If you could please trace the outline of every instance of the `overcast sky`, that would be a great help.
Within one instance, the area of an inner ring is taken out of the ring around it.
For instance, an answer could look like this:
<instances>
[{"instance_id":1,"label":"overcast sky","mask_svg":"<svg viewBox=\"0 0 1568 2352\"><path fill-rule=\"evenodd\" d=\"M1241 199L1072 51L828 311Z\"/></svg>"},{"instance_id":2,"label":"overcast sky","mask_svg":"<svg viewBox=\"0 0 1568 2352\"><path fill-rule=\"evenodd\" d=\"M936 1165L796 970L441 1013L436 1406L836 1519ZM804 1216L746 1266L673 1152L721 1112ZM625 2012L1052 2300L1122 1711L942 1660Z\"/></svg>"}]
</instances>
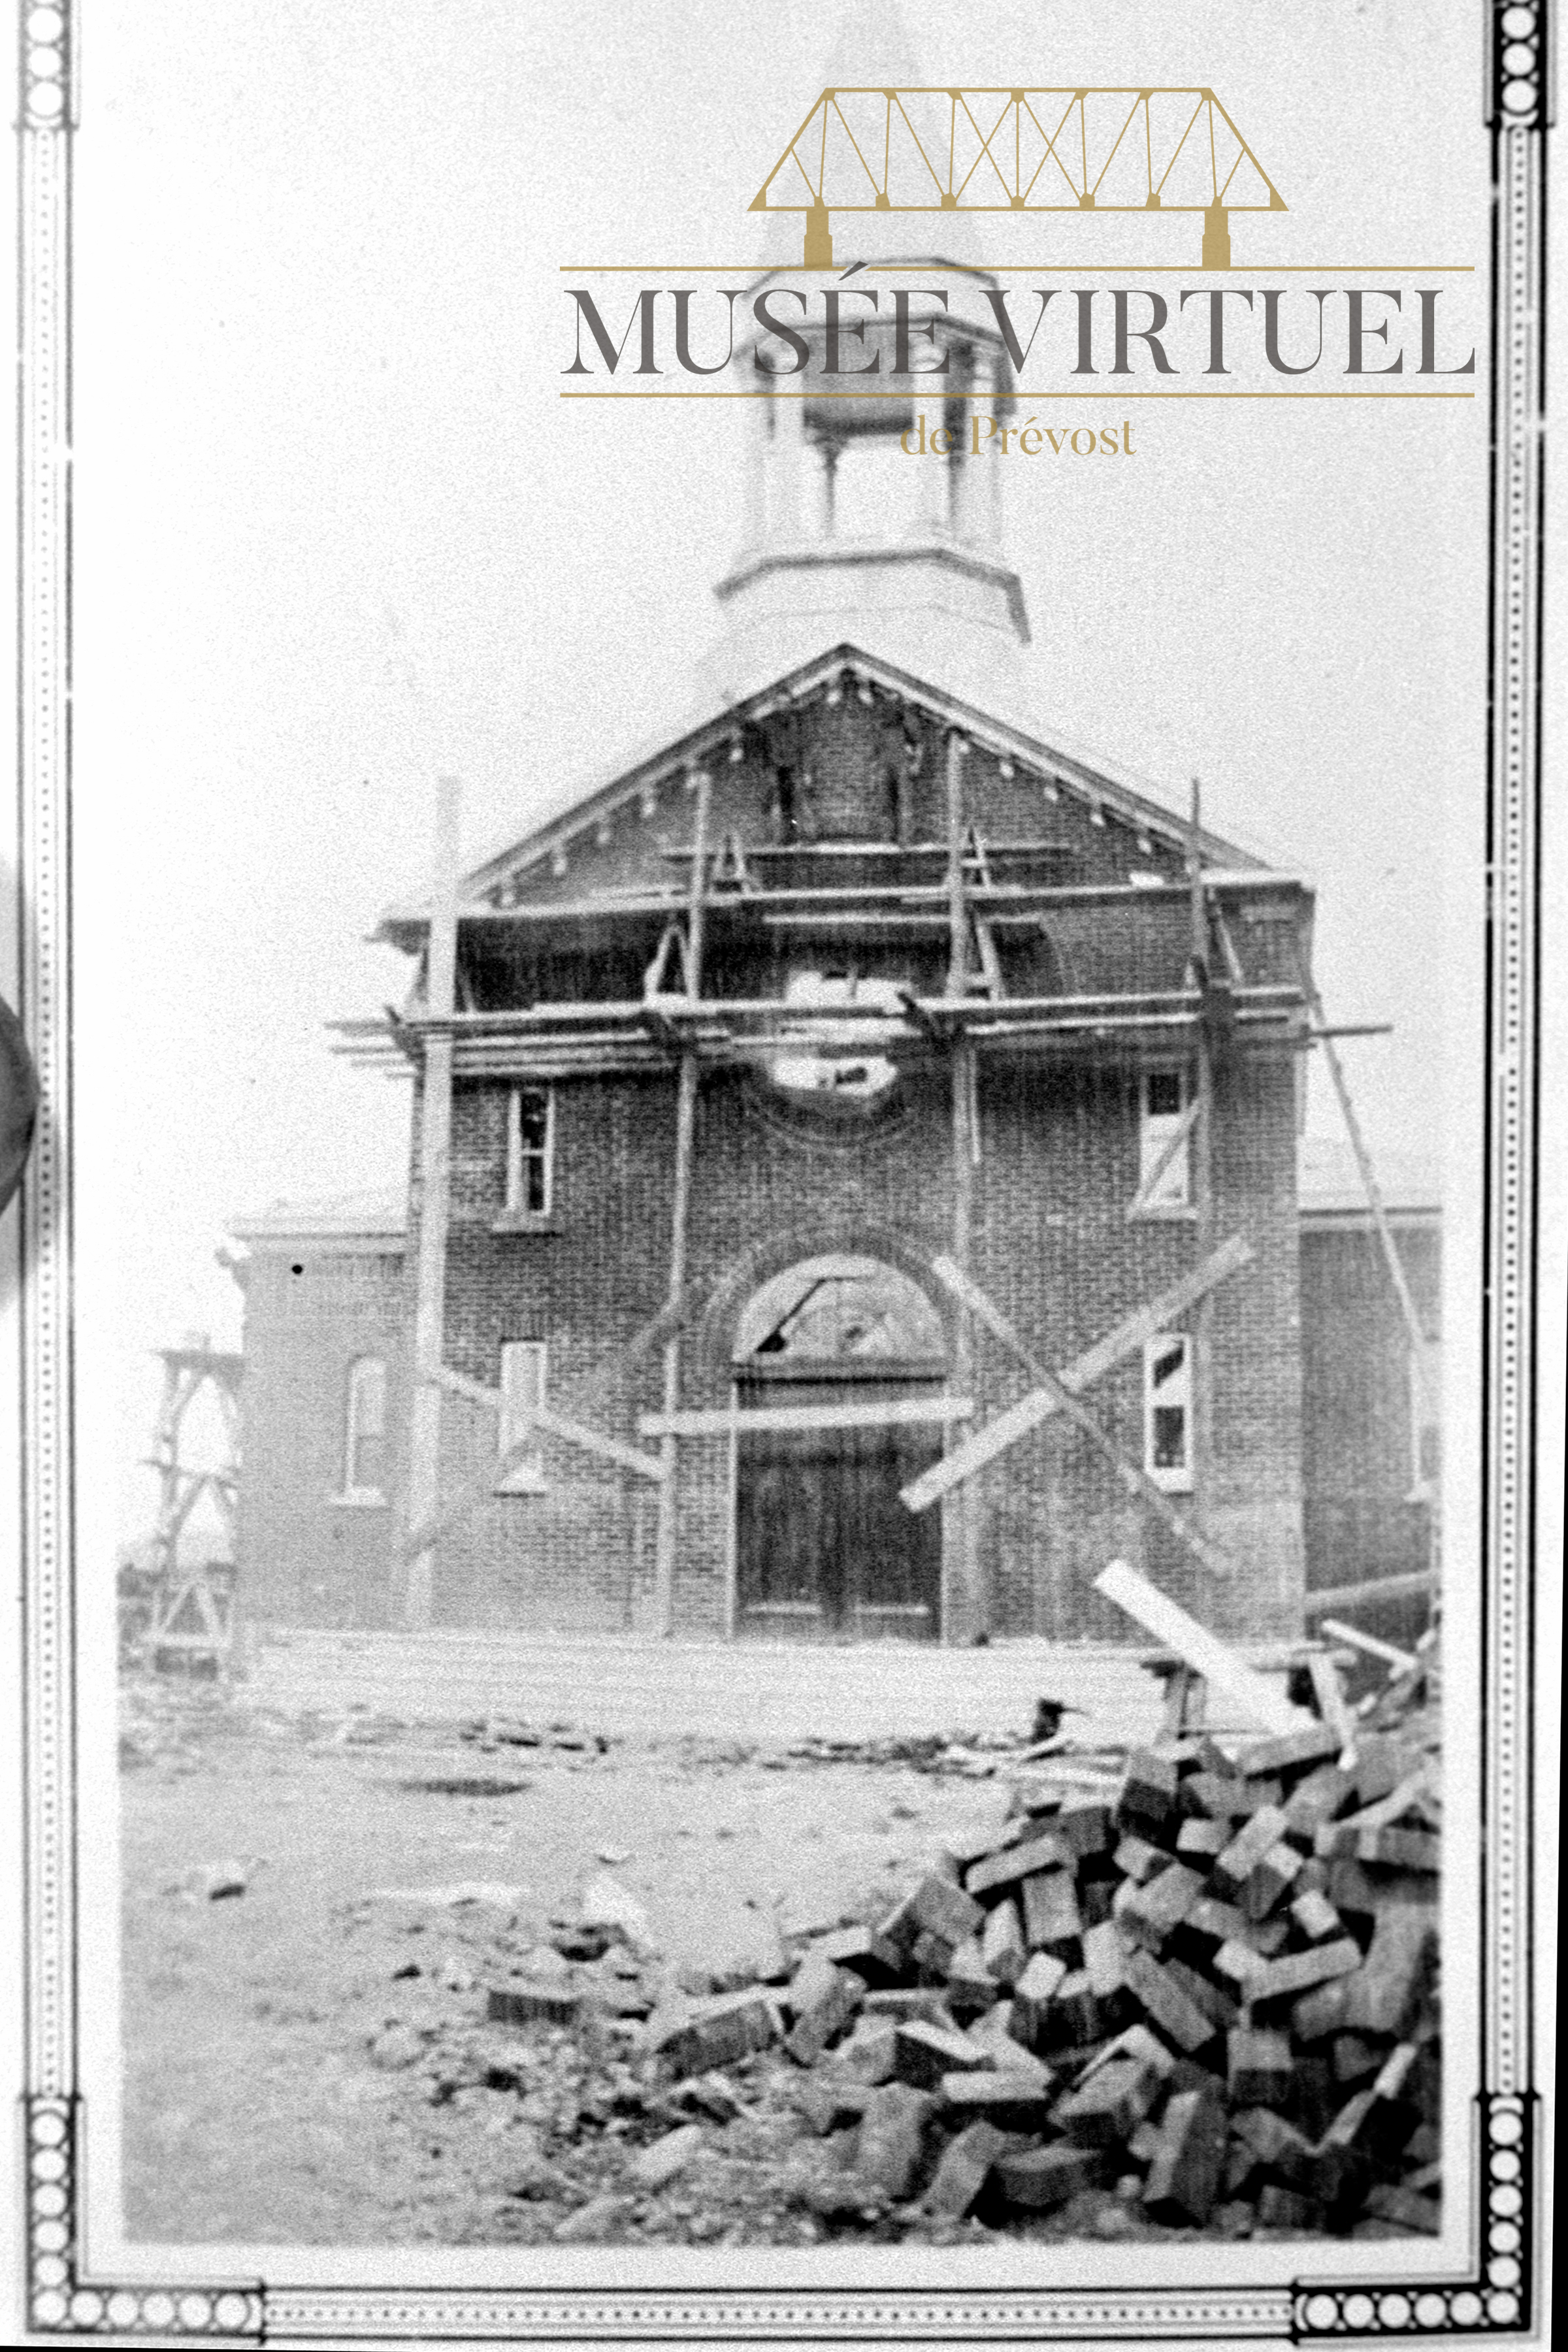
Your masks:
<instances>
[{"instance_id":1,"label":"overcast sky","mask_svg":"<svg viewBox=\"0 0 1568 2352\"><path fill-rule=\"evenodd\" d=\"M197 1324L237 1339L239 1297L212 1260L227 1218L275 1200L402 1181L407 1090L332 1059L324 1024L403 992L405 967L364 935L426 865L435 773L461 774L476 856L656 724L712 622L710 588L739 538L739 410L723 404L574 404L556 398L569 340L562 264L749 265L764 248L747 200L821 86L846 10L664 1L595 12L451 0L215 0L204 10L87 0L78 180L77 940L85 1439L115 1450L125 1532L151 1517L144 1451L155 1396L144 1351ZM1019 473L1010 527L1033 614L1039 722L1112 756L1178 806L1198 770L1208 819L1317 881L1319 977L1333 1019L1394 1022L1394 1035L1346 1048L1374 1146L1428 1156L1471 1108L1483 769L1485 408L1485 404L1144 404L1134 463ZM943 12L919 37L932 80L1212 84L1287 196L1289 213L1233 222L1237 263L1426 265L1485 259L1485 164L1475 10L1338 0L1304 6L1031 5ZM984 257L1041 267L1197 257L1194 221L988 223ZM1333 1130L1321 1080L1310 1121Z\"/></svg>"}]
</instances>

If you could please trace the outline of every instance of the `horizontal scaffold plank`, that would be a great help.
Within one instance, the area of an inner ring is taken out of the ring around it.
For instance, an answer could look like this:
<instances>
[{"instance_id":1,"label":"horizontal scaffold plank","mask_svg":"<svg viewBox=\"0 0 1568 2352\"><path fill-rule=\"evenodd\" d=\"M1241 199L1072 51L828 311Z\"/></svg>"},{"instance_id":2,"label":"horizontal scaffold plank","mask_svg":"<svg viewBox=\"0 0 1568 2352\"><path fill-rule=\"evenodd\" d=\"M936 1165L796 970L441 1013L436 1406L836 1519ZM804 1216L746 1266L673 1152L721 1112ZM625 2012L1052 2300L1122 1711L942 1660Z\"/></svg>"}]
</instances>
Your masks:
<instances>
[{"instance_id":1,"label":"horizontal scaffold plank","mask_svg":"<svg viewBox=\"0 0 1568 2352\"><path fill-rule=\"evenodd\" d=\"M558 1077L667 1074L676 1064L675 1048L649 1036L628 1032L607 1037L566 1039L518 1035L458 1040L454 1058L455 1074L463 1078L505 1078L542 1083ZM1071 1023L989 1024L971 1031L972 1042L986 1058L1081 1055L1086 1047L1123 1040L1163 1051L1178 1050L1196 1028L1196 1014L1155 1014L1079 1019ZM696 1040L689 1048L708 1069L771 1063L783 1052L801 1053L805 1047L798 1038L730 1035ZM1242 1016L1234 1044L1237 1050L1310 1051L1311 1038L1283 1013L1265 1013ZM406 1040L400 1044L385 1034L350 1041L333 1049L353 1062L401 1073L417 1066L418 1054ZM895 1029L883 1039L831 1042L833 1053L874 1051L900 1061L946 1051L946 1040Z\"/></svg>"},{"instance_id":2,"label":"horizontal scaffold plank","mask_svg":"<svg viewBox=\"0 0 1568 2352\"><path fill-rule=\"evenodd\" d=\"M743 890L734 886L710 887L705 901L709 913L760 913L789 907L842 907L847 913L881 902L911 906L945 902L946 885L889 879L858 884L827 883L817 885L761 883ZM539 900L505 906L469 903L459 910L460 924L512 927L668 917L686 909L687 893L657 889L580 899ZM1105 879L1089 882L969 881L966 894L978 907L1016 911L1036 905L1046 907L1188 898L1191 884L1183 877L1131 882ZM1273 895L1303 887L1293 875L1209 871L1204 876L1205 888ZM416 931L423 927L424 916L412 908L392 919L398 928ZM1050 856L1048 846L1034 854Z\"/></svg>"},{"instance_id":3,"label":"horizontal scaffold plank","mask_svg":"<svg viewBox=\"0 0 1568 2352\"><path fill-rule=\"evenodd\" d=\"M973 1400L946 1394L841 1405L772 1407L682 1411L668 1414L649 1413L639 1416L638 1428L642 1436L709 1437L763 1433L806 1432L957 1422L973 1417ZM867 1377L875 1377L874 1360L867 1360Z\"/></svg>"},{"instance_id":4,"label":"horizontal scaffold plank","mask_svg":"<svg viewBox=\"0 0 1568 2352\"><path fill-rule=\"evenodd\" d=\"M1198 992L1191 990L1131 990L1087 995L1048 995L956 999L945 995L909 999L910 1014L842 1004L786 1003L778 997L701 998L670 994L624 1000L576 1000L436 1016L411 1013L398 1018L397 1029L418 1036L434 1033L464 1037L590 1027L606 1034L641 1028L650 1009L681 1030L713 1031L721 1024L756 1022L770 1034L786 1033L791 1039L818 1027L831 1034L894 1034L921 1016L969 1026L1028 1019L1059 1023L1123 1019L1134 1013L1189 1016L1202 1002ZM1284 983L1233 991L1237 1018L1294 1006L1302 1001L1299 986ZM336 1033L351 1035L382 1034L388 1025L384 1016L331 1024Z\"/></svg>"}]
</instances>

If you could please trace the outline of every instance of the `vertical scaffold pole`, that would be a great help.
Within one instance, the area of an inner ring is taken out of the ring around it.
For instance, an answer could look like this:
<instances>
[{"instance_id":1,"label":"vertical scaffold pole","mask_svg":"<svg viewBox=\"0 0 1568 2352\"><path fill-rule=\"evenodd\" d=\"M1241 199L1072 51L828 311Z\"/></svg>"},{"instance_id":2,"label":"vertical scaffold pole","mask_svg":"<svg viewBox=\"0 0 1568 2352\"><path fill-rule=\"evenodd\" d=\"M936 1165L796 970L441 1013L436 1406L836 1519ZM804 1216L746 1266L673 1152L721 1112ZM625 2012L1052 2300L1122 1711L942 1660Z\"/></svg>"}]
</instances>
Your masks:
<instances>
[{"instance_id":1,"label":"vertical scaffold pole","mask_svg":"<svg viewBox=\"0 0 1568 2352\"><path fill-rule=\"evenodd\" d=\"M689 1041L681 1052L678 1073L675 1161L671 1205L671 1235L668 1307L678 1315L687 1282L688 1234L699 1073L696 1046ZM660 1440L661 1469L656 1547L656 1619L659 1633L668 1638L674 1628L679 1494L679 1440L668 1432ZM700 995L710 802L710 778L700 771L695 780L696 800L688 917L687 999L694 1004ZM663 1366L663 1412L668 1419L679 1409L680 1341L678 1328L666 1343Z\"/></svg>"},{"instance_id":2,"label":"vertical scaffold pole","mask_svg":"<svg viewBox=\"0 0 1568 2352\"><path fill-rule=\"evenodd\" d=\"M426 1528L436 1518L440 1488L441 1389L420 1377L420 1368L444 1360L446 1268L449 1220L453 1036L450 1025L425 1031L421 1107L420 1186L405 1530ZM426 1018L449 1024L455 1007L458 897L461 788L458 780L445 776L438 781L434 866L426 976ZM429 1627L433 1612L434 1548L428 1543L410 1559L404 1601L404 1624L411 1632Z\"/></svg>"},{"instance_id":3,"label":"vertical scaffold pole","mask_svg":"<svg viewBox=\"0 0 1568 2352\"><path fill-rule=\"evenodd\" d=\"M953 1182L952 1255L965 1276L972 1272L974 1174L977 1138L975 1049L971 1037L960 1031L950 1046ZM965 995L971 968L969 912L964 873L964 739L955 732L949 736L947 754L947 881L950 949L945 993L955 1000ZM973 1484L966 1481L948 1498L945 1532L950 1536L956 1574L944 1595L943 1636L949 1637L956 1601L972 1634L989 1632L987 1604L980 1584L979 1532ZM961 1304L955 1321L953 1378L958 1391L968 1394L973 1380L975 1356L973 1317Z\"/></svg>"},{"instance_id":4,"label":"vertical scaffold pole","mask_svg":"<svg viewBox=\"0 0 1568 2352\"><path fill-rule=\"evenodd\" d=\"M1206 1004L1211 942L1202 866L1201 783L1193 777L1188 857L1193 980L1200 996L1194 1069L1197 1113L1191 1139L1196 1259L1202 1265L1215 1249L1214 1150L1214 1062ZM1190 1400L1194 1516L1200 1531L1207 1532L1213 1526L1213 1392L1212 1297L1206 1291L1192 1311Z\"/></svg>"}]
</instances>

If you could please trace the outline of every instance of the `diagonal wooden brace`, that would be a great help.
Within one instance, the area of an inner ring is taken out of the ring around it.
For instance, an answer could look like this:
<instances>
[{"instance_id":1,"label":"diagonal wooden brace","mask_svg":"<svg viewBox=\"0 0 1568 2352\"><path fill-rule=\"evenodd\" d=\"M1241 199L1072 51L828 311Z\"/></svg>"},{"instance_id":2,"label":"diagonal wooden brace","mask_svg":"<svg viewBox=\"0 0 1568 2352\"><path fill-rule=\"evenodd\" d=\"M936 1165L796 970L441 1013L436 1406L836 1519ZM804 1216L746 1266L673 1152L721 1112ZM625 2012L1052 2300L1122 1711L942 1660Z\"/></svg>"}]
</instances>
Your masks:
<instances>
[{"instance_id":1,"label":"diagonal wooden brace","mask_svg":"<svg viewBox=\"0 0 1568 2352\"><path fill-rule=\"evenodd\" d=\"M1031 1353L1016 1329L983 1290L952 1260L944 1256L933 1261L933 1271L945 1286L1021 1362L1040 1387L1052 1395L1058 1410L1065 1413L1090 1442L1128 1495L1153 1514L1212 1575L1228 1580L1234 1573L1232 1564L1210 1545L1145 1472L1127 1460L1073 1391Z\"/></svg>"},{"instance_id":2,"label":"diagonal wooden brace","mask_svg":"<svg viewBox=\"0 0 1568 2352\"><path fill-rule=\"evenodd\" d=\"M410 1531L400 1549L403 1559L414 1558L464 1522L493 1497L498 1484L529 1458L534 1444L532 1425L516 1444L486 1467L484 1474L444 1498L438 1509L424 1525ZM684 1301L668 1303L646 1323L620 1352L614 1366L596 1374L579 1393L584 1401L608 1391L616 1376L660 1347L689 1318L689 1308ZM662 1475L662 1464L553 1414L535 1412L530 1422L569 1443L586 1445L591 1436L595 1452L616 1448L610 1457L650 1478ZM426 1367L421 1375L499 1414L500 1392L458 1374Z\"/></svg>"},{"instance_id":3,"label":"diagonal wooden brace","mask_svg":"<svg viewBox=\"0 0 1568 2352\"><path fill-rule=\"evenodd\" d=\"M666 927L655 953L644 974L644 997L654 1000L665 993L676 993L684 996L689 993L689 961L685 931L679 922L672 919ZM672 989L665 987L672 960L678 968L678 986Z\"/></svg>"},{"instance_id":4,"label":"diagonal wooden brace","mask_svg":"<svg viewBox=\"0 0 1568 2352\"><path fill-rule=\"evenodd\" d=\"M513 1454L526 1456L531 1445L533 1431L538 1430L657 1481L662 1475L662 1465L658 1458L642 1453L582 1423L557 1413L542 1404L515 1407L518 1418L527 1423L527 1432L503 1458L510 1468ZM472 1381L443 1366L426 1366L420 1378L477 1404L499 1419L504 1403L500 1391ZM497 1472L490 1473L492 1484Z\"/></svg>"},{"instance_id":5,"label":"diagonal wooden brace","mask_svg":"<svg viewBox=\"0 0 1568 2352\"><path fill-rule=\"evenodd\" d=\"M1131 1314L1057 1375L1062 1388L1078 1394L1179 1317L1231 1274L1252 1262L1254 1252L1245 1238L1234 1236L1183 1278ZM1038 1386L966 1440L901 1491L900 1499L911 1511L921 1512L1060 1410L1056 1393L1049 1388Z\"/></svg>"},{"instance_id":6,"label":"diagonal wooden brace","mask_svg":"<svg viewBox=\"0 0 1568 2352\"><path fill-rule=\"evenodd\" d=\"M540 1405L526 1409L528 1423L562 1442L588 1452L658 1483L663 1476L663 1465L657 1457L651 1456L575 1421L558 1414Z\"/></svg>"}]
</instances>

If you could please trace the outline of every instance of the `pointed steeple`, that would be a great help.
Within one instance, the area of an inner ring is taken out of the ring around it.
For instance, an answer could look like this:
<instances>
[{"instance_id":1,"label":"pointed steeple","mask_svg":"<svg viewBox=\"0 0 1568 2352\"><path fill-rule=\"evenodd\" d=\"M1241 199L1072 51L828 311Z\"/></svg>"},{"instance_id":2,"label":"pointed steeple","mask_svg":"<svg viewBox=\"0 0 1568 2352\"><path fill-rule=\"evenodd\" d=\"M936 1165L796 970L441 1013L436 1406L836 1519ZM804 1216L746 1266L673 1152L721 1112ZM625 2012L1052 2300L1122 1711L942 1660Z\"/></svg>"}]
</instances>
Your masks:
<instances>
[{"instance_id":1,"label":"pointed steeple","mask_svg":"<svg viewBox=\"0 0 1568 2352\"><path fill-rule=\"evenodd\" d=\"M838 34L820 82L813 89L790 89L786 112L828 90L873 90L925 89L930 79L896 0L853 0L843 15ZM926 213L889 214L871 220L847 214L840 222L835 245L835 267L839 272L858 261L944 261L976 268L981 259L972 217L955 212L942 215ZM770 213L759 257L773 270L799 266L803 257L803 214L795 209Z\"/></svg>"}]
</instances>

